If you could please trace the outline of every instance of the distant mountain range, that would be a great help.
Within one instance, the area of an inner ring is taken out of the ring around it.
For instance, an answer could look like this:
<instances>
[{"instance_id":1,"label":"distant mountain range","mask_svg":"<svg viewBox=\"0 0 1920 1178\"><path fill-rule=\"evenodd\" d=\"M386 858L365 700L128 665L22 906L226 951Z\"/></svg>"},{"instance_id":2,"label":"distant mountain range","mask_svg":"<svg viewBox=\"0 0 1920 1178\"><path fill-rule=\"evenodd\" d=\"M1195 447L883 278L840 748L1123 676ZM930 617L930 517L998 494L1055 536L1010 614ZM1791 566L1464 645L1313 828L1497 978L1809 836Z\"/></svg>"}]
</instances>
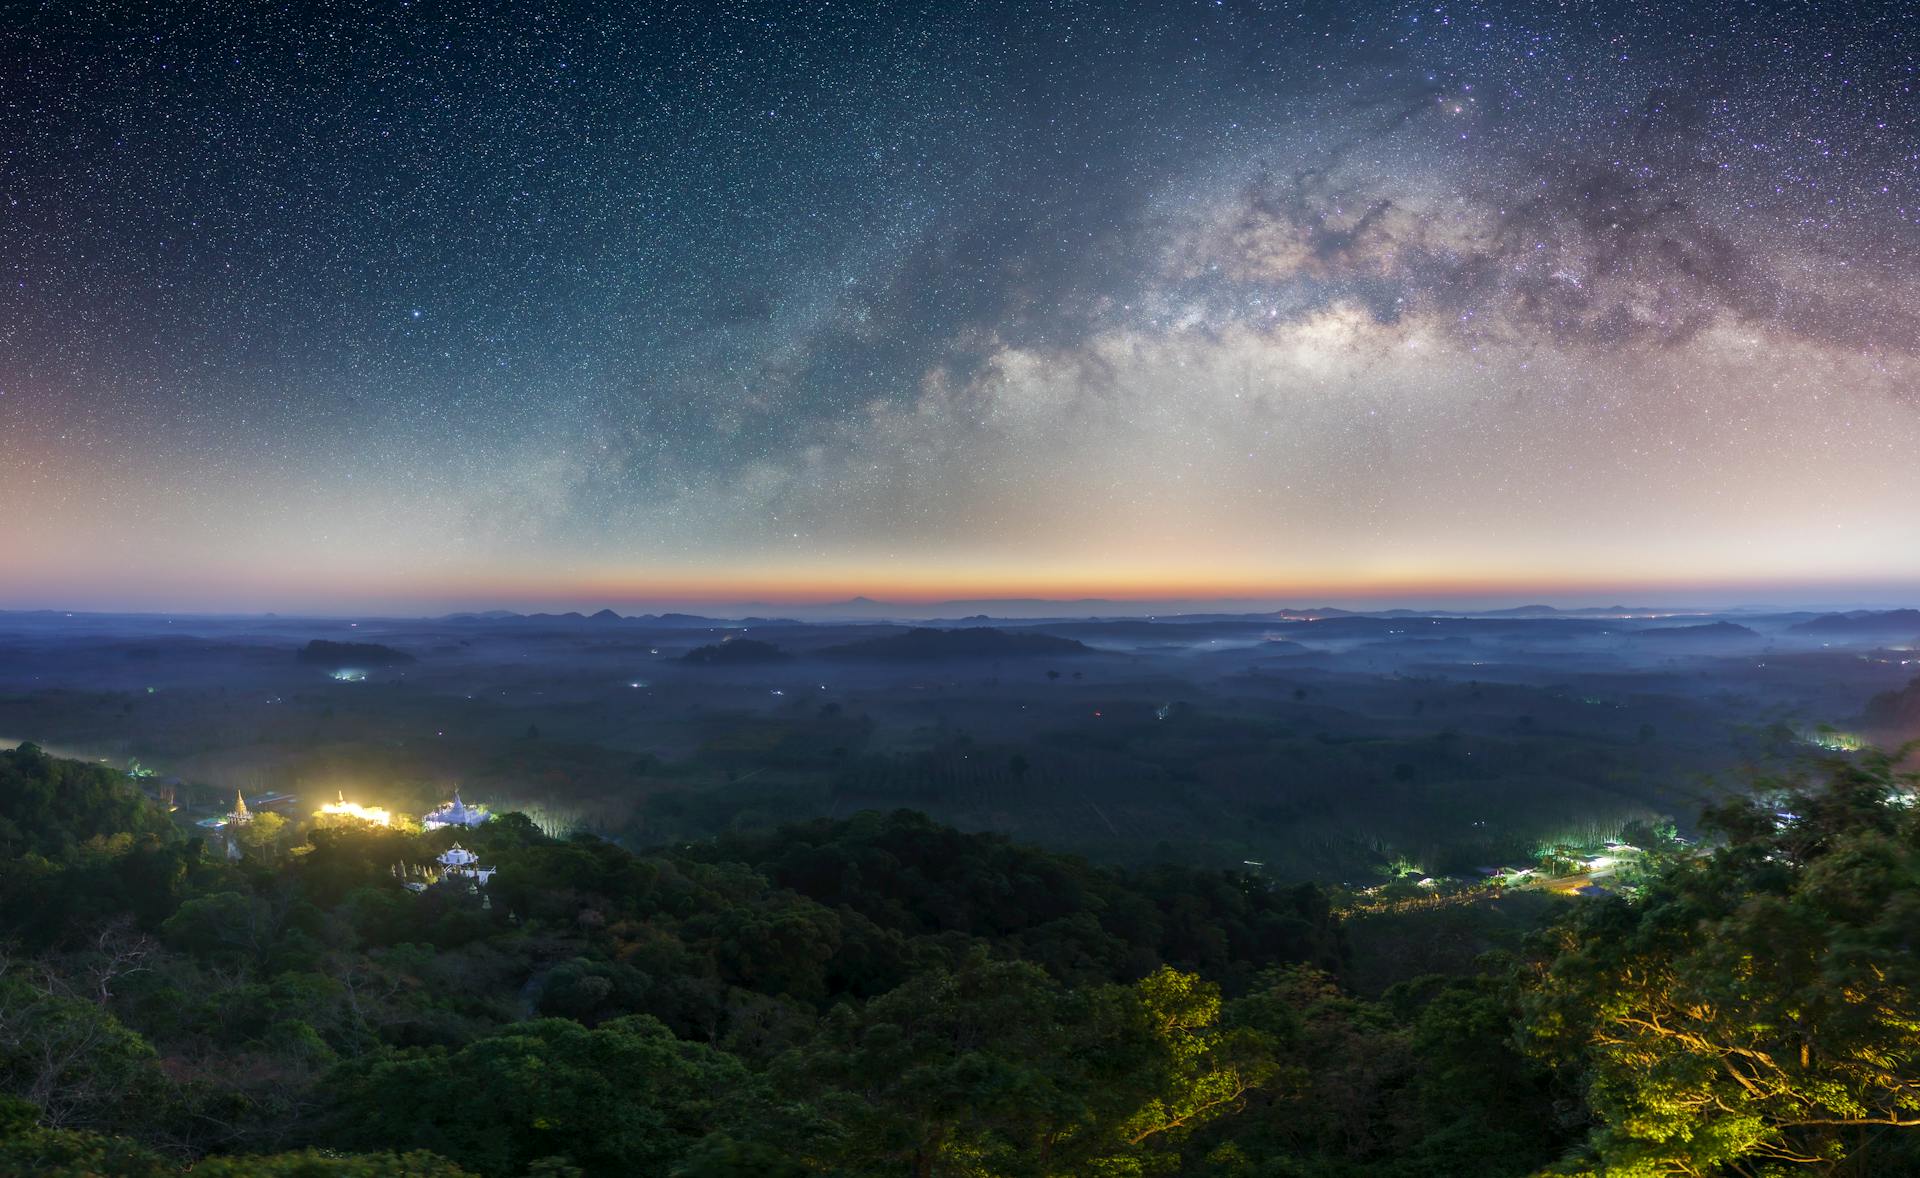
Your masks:
<instances>
[{"instance_id":1,"label":"distant mountain range","mask_svg":"<svg viewBox=\"0 0 1920 1178\"><path fill-rule=\"evenodd\" d=\"M1793 632L1814 635L1849 636L1876 635L1896 635L1909 636L1920 635L1920 610L1908 608L1880 611L1860 610L1828 614L1791 626Z\"/></svg>"},{"instance_id":2,"label":"distant mountain range","mask_svg":"<svg viewBox=\"0 0 1920 1178\"><path fill-rule=\"evenodd\" d=\"M1791 624L1792 632L1810 635L1920 635L1920 608L1862 609L1821 613L1750 606L1716 609L1624 605L1559 607L1539 603L1487 610L1393 608L1365 611L1332 606L1264 608L1253 602L1194 603L1158 603L1096 598L1054 600L1034 598L962 599L930 603L891 603L860 596L835 603L779 606L752 602L726 611L725 616L679 612L622 615L608 607L595 612L525 613L503 610L459 612L428 620L453 624L540 626L590 625L688 629L794 625L823 622L909 622L940 629L981 628L1001 623L1149 621L1163 626L1202 623L1341 619L1478 618L1492 620L1567 619L1748 619Z\"/></svg>"},{"instance_id":3,"label":"distant mountain range","mask_svg":"<svg viewBox=\"0 0 1920 1178\"><path fill-rule=\"evenodd\" d=\"M1080 641L1036 633L1011 632L989 627L962 629L916 628L908 631L824 648L817 652L820 657L849 660L924 661L964 658L1009 658L1051 656L1075 656L1095 653Z\"/></svg>"},{"instance_id":4,"label":"distant mountain range","mask_svg":"<svg viewBox=\"0 0 1920 1178\"><path fill-rule=\"evenodd\" d=\"M602 609L590 615L578 612L525 614L501 610L456 613L429 620L455 624L563 625L579 624L651 626L657 628L736 628L750 625L799 624L795 619L754 617L736 618L720 618L675 612L624 616L610 609Z\"/></svg>"},{"instance_id":5,"label":"distant mountain range","mask_svg":"<svg viewBox=\"0 0 1920 1178\"><path fill-rule=\"evenodd\" d=\"M1150 602L1097 598L1063 599L1020 598L960 599L923 603L899 603L858 596L843 601L799 606L751 602L728 608L723 616L674 612L622 615L607 607L594 612L525 613L503 610L459 612L432 619L449 622L600 623L633 623L660 626L710 626L722 624L793 624L803 621L922 620L948 627L976 625L998 620L1094 620L1149 619L1165 623L1257 619L1290 620L1349 617L1403 618L1437 616L1503 618L1556 617L1674 617L1768 612L1781 617L1781 611L1684 609L1664 607L1615 605L1562 608L1541 603L1487 610L1393 608L1362 610L1332 606L1275 608L1256 601Z\"/></svg>"},{"instance_id":6,"label":"distant mountain range","mask_svg":"<svg viewBox=\"0 0 1920 1178\"><path fill-rule=\"evenodd\" d=\"M1694 625L1655 627L1632 632L1634 638L1670 641L1715 641L1753 639L1761 636L1749 627L1726 621L1717 621L1709 623Z\"/></svg>"},{"instance_id":7,"label":"distant mountain range","mask_svg":"<svg viewBox=\"0 0 1920 1178\"><path fill-rule=\"evenodd\" d=\"M428 617L375 612L291 614L194 611L0 609L0 617L84 627L113 619L147 619L168 624L193 620L264 624L288 628L329 621L366 623L419 621L463 625L613 625L682 628L793 625L826 621L894 621L948 627L978 626L999 621L1035 622L1141 620L1175 624L1204 621L1288 620L1363 617L1387 619L1438 617L1523 620L1534 618L1656 619L1677 618L1756 620L1778 625L1814 622L1803 633L1920 628L1920 609L1896 607L1729 605L1714 607L1638 605L1560 607L1541 603L1486 609L1447 607L1348 608L1330 605L1315 607L1275 606L1270 599L1159 600L1007 598L957 599L934 602L891 602L858 596L831 603L741 603L712 606L710 612L663 611L625 615L610 607L592 611L526 612L504 609L466 610Z\"/></svg>"}]
</instances>

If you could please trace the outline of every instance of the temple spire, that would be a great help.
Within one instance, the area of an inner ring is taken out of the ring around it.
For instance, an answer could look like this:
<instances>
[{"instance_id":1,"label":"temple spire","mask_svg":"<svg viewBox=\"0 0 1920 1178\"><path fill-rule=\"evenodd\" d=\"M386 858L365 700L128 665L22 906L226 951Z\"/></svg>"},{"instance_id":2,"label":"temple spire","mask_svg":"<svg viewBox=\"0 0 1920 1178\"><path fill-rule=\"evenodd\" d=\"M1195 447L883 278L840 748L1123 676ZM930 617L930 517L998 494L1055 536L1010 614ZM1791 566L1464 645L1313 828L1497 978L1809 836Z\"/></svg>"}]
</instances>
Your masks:
<instances>
[{"instance_id":1,"label":"temple spire","mask_svg":"<svg viewBox=\"0 0 1920 1178\"><path fill-rule=\"evenodd\" d=\"M422 825L427 830L435 830L450 826L467 827L477 827L488 821L492 817L484 806L469 807L464 802L459 787L455 787L450 801L443 803L421 817Z\"/></svg>"},{"instance_id":2,"label":"temple spire","mask_svg":"<svg viewBox=\"0 0 1920 1178\"><path fill-rule=\"evenodd\" d=\"M244 822L250 820L250 814L248 810L241 791L236 790L236 805L233 815L234 822Z\"/></svg>"}]
</instances>

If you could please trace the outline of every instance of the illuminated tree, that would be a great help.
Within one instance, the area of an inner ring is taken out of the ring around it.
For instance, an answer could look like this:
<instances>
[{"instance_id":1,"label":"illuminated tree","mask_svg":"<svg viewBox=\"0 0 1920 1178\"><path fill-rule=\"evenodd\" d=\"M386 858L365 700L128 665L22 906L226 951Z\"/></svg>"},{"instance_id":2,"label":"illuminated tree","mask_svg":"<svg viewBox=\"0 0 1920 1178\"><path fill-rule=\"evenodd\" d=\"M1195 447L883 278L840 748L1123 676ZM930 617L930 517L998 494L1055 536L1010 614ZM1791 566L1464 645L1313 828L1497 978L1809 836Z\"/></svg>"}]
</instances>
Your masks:
<instances>
[{"instance_id":1,"label":"illuminated tree","mask_svg":"<svg viewBox=\"0 0 1920 1178\"><path fill-rule=\"evenodd\" d=\"M1556 951L1528 1002L1523 1034L1537 1052L1577 1074L1596 1126L1588 1156L1561 1172L1617 1175L1770 1174L1803 1167L1831 1175L1912 1172L1920 1163L1920 821L1911 807L1912 777L1894 772L1892 759L1878 754L1832 764L1819 788L1777 787L1709 815L1727 843L1709 855L1677 859L1651 880L1642 899L1585 905L1556 932Z\"/></svg>"},{"instance_id":2,"label":"illuminated tree","mask_svg":"<svg viewBox=\"0 0 1920 1178\"><path fill-rule=\"evenodd\" d=\"M1126 1145L1137 1147L1156 1137L1172 1140L1185 1136L1206 1122L1236 1110L1247 1094L1272 1076L1272 1063L1253 1049L1249 1039L1218 1028L1221 1003L1219 988L1194 976L1163 966L1137 984L1137 993L1156 1044L1165 1054L1165 1078L1161 1090L1148 1098L1119 1128Z\"/></svg>"},{"instance_id":3,"label":"illuminated tree","mask_svg":"<svg viewBox=\"0 0 1920 1178\"><path fill-rule=\"evenodd\" d=\"M1163 967L1134 986L1109 985L1079 992L1065 992L1030 963L993 961L976 953L954 970L923 973L859 1011L835 1010L815 1043L782 1059L775 1069L794 1093L808 1095L831 1127L816 1161L830 1172L907 1174L916 1177L1026 1175L1049 1178L1085 1175L1137 1175L1178 1169L1180 1147L1193 1130L1239 1110L1247 1094L1267 1079L1273 1069L1254 1034L1221 1030L1219 990L1195 976Z\"/></svg>"},{"instance_id":4,"label":"illuminated tree","mask_svg":"<svg viewBox=\"0 0 1920 1178\"><path fill-rule=\"evenodd\" d=\"M252 820L238 828L237 838L246 849L257 855L270 860L276 858L282 841L286 834L287 822L283 816L270 812L261 812L254 815Z\"/></svg>"}]
</instances>

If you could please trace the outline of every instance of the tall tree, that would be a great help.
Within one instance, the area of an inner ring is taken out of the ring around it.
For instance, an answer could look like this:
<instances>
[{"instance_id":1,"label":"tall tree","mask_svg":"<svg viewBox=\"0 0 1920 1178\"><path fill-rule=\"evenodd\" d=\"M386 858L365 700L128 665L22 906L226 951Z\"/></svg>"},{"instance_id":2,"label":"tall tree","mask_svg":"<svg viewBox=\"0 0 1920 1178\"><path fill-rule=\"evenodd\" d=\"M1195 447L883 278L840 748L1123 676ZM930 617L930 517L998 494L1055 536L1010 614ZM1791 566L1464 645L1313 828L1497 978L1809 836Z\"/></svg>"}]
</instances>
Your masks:
<instances>
[{"instance_id":1,"label":"tall tree","mask_svg":"<svg viewBox=\"0 0 1920 1178\"><path fill-rule=\"evenodd\" d=\"M1620 1175L1769 1174L1798 1169L1835 1176L1920 1172L1920 812L1913 807L1913 776L1895 772L1893 758L1872 754L1829 765L1818 782L1769 783L1757 796L1727 804L1708 816L1726 839L1712 854L1677 859L1651 880L1643 898L1582 905L1557 930L1525 1010L1524 1037L1579 1084L1596 1123L1587 1151L1558 1172Z\"/></svg>"}]
</instances>

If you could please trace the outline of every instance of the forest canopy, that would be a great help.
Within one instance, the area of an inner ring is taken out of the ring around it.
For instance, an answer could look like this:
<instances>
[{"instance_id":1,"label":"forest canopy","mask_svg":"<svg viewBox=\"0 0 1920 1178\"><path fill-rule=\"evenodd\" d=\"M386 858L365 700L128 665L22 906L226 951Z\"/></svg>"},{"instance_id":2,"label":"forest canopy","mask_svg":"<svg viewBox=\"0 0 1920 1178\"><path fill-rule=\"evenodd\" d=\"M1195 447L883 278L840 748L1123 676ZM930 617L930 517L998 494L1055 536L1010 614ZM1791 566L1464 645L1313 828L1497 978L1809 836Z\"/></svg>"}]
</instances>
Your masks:
<instances>
[{"instance_id":1,"label":"forest canopy","mask_svg":"<svg viewBox=\"0 0 1920 1178\"><path fill-rule=\"evenodd\" d=\"M0 921L0 1172L57 1174L392 1175L1181 1175L1878 1174L1920 1167L1920 1012L1913 929L1920 926L1920 829L1908 780L1879 754L1832 762L1814 776L1760 782L1707 815L1711 844L1659 848L1632 894L1558 903L1533 939L1451 973L1404 976L1370 996L1355 992L1349 929L1323 891L1246 874L1167 867L1120 870L892 811L638 853L589 835L552 839L519 814L458 835L498 871L486 889L447 879L414 894L396 866L431 861L454 835L344 826L307 830L298 845L214 857L119 774L23 748L0 754Z\"/></svg>"}]
</instances>

